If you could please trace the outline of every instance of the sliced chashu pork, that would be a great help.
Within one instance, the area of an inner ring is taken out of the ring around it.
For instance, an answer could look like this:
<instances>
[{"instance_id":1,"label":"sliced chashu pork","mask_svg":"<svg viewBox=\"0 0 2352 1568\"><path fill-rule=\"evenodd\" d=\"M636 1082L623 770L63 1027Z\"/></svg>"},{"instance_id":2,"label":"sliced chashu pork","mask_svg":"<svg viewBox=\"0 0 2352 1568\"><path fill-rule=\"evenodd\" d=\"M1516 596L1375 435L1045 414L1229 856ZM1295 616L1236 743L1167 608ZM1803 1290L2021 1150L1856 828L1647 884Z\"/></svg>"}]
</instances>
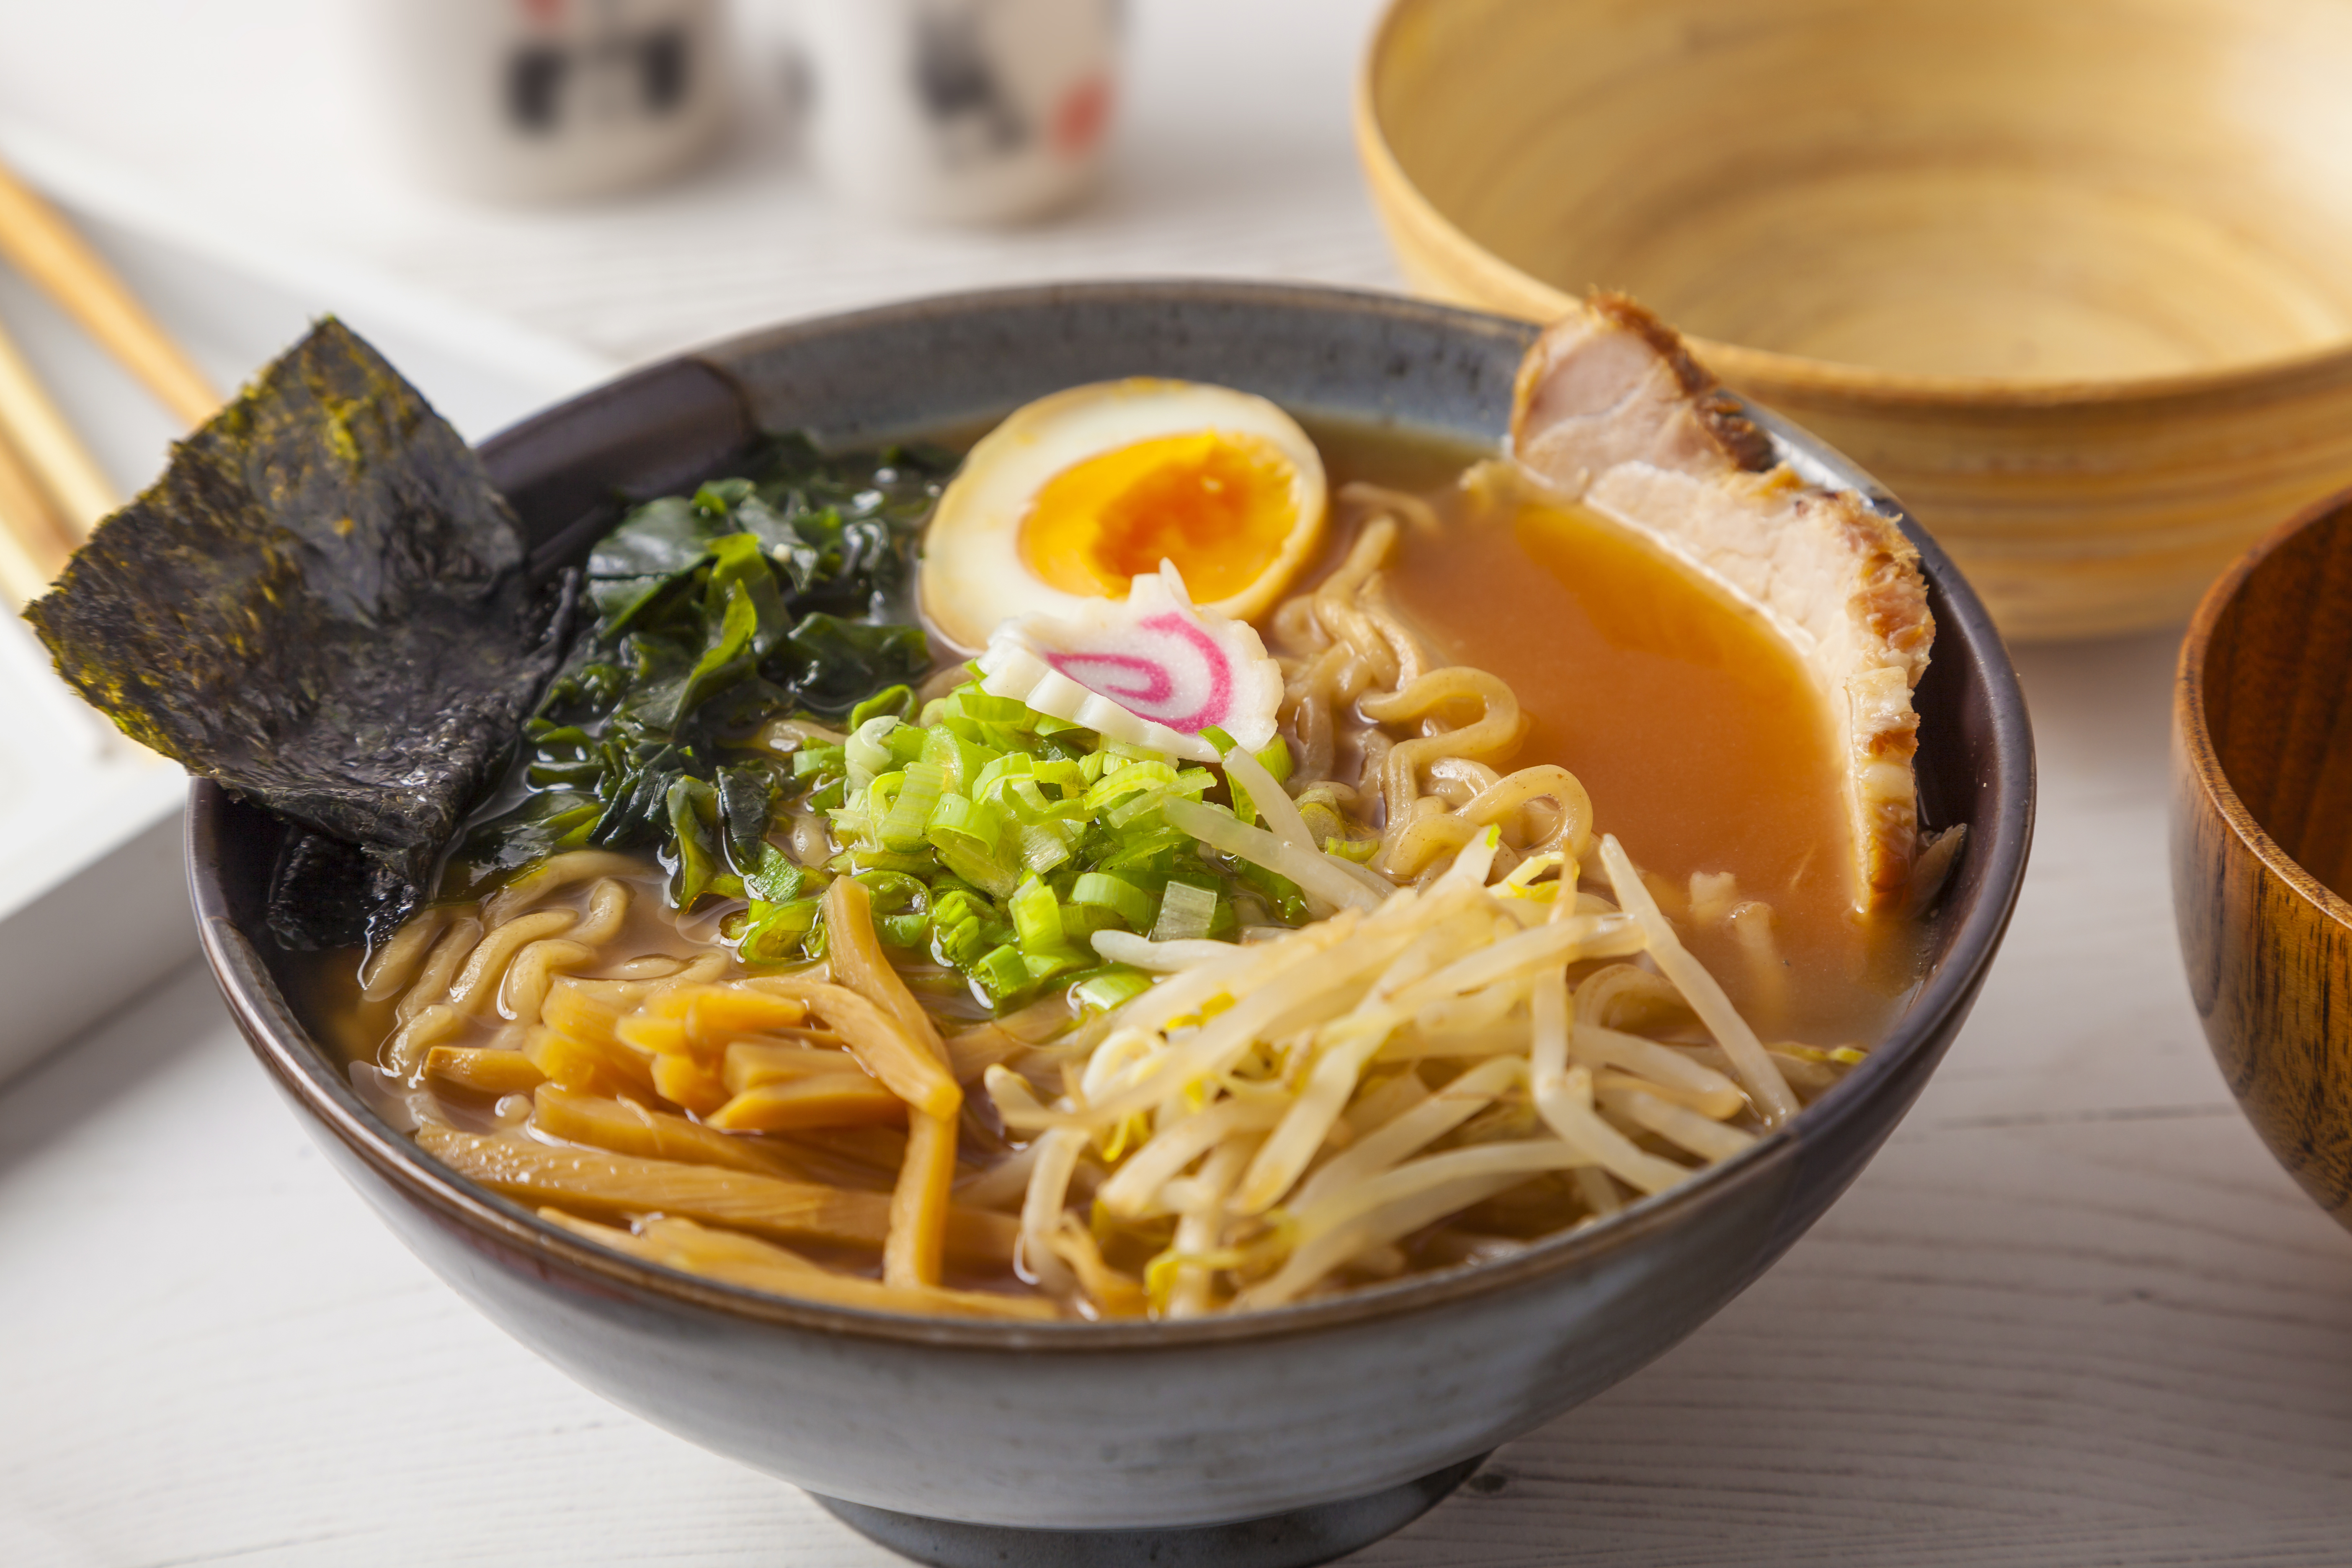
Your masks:
<instances>
[{"instance_id":1,"label":"sliced chashu pork","mask_svg":"<svg viewBox=\"0 0 2352 1568\"><path fill-rule=\"evenodd\" d=\"M1515 458L1549 487L1652 537L1763 613L1798 651L1827 701L1845 762L1844 784L1853 834L1854 905L1866 911L1899 908L1908 894L1918 837L1913 766L1917 722L1910 695L1927 662L1934 629L1916 551L1895 525L1849 492L1822 490L1775 462L1770 446L1670 329L1629 299L1602 293L1547 331L1521 362L1511 432Z\"/></svg>"}]
</instances>

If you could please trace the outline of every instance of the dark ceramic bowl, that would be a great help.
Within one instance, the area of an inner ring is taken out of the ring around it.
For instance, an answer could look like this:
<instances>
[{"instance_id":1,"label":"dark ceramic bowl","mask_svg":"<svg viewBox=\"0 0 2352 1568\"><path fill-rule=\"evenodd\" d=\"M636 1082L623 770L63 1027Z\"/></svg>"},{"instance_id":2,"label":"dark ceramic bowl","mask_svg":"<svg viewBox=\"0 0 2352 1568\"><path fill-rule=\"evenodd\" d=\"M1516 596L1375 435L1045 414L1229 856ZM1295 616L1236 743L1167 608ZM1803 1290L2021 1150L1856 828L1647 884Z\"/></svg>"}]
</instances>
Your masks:
<instances>
[{"instance_id":1,"label":"dark ceramic bowl","mask_svg":"<svg viewBox=\"0 0 2352 1568\"><path fill-rule=\"evenodd\" d=\"M1933 541L1903 518L1924 559L1939 637L1918 695L1922 807L1931 824L1968 823L1967 851L1935 921L1927 976L1890 1036L1834 1092L1743 1153L1612 1220L1511 1257L1278 1310L1186 1322L1016 1326L880 1315L775 1299L653 1268L592 1247L440 1167L369 1112L283 998L284 968L258 918L279 826L206 784L193 792L190 868L206 951L240 1026L330 1157L412 1248L508 1331L607 1398L688 1438L813 1490L871 1528L877 1509L939 1520L1077 1531L1244 1521L1380 1492L1457 1466L1612 1385L1680 1340L1759 1276L1848 1184L1908 1107L1965 1018L2008 922L2026 862L2034 796L2030 732L2015 675L1983 608ZM652 493L716 473L761 430L803 427L842 443L975 424L1071 384L1143 374L1214 381L1260 393L1293 409L1493 445L1506 427L1514 368L1535 330L1526 323L1389 297L1285 287L1137 282L989 293L927 300L768 331L635 374L500 435L484 455L522 517L541 568L577 559L615 516L615 492ZM1308 1562L1411 1517L1393 1494L1387 1514L1313 1515L1302 1529L1340 1531L1255 1561ZM1901 516L1868 478L1806 436L1766 419L1784 455L1818 481L1856 489ZM915 1544L936 1562L979 1560L969 1541ZM1029 1541L1003 1561L1092 1561ZM1240 1537L1226 1536L1193 1553L1202 1561L1244 1561Z\"/></svg>"}]
</instances>

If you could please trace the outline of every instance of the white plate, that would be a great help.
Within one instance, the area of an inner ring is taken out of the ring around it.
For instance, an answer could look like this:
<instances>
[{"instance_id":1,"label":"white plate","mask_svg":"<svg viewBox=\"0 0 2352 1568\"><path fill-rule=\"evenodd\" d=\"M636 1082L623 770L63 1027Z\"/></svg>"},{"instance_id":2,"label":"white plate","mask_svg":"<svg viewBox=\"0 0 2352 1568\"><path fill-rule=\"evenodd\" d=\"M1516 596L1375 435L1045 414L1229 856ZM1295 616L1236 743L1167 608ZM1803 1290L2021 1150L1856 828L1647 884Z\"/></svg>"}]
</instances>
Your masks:
<instances>
[{"instance_id":1,"label":"white plate","mask_svg":"<svg viewBox=\"0 0 2352 1568\"><path fill-rule=\"evenodd\" d=\"M133 997L196 951L181 858L184 774L121 738L58 679L37 641L22 624L0 624L0 1079ZM363 271L274 251L261 256L175 207L171 198L38 149L9 147L26 175L43 185L225 390L237 385L331 310L374 343L472 440L612 374L613 364L514 326L435 300ZM162 409L22 279L0 267L0 317L123 495L133 494L161 473L174 430Z\"/></svg>"}]
</instances>

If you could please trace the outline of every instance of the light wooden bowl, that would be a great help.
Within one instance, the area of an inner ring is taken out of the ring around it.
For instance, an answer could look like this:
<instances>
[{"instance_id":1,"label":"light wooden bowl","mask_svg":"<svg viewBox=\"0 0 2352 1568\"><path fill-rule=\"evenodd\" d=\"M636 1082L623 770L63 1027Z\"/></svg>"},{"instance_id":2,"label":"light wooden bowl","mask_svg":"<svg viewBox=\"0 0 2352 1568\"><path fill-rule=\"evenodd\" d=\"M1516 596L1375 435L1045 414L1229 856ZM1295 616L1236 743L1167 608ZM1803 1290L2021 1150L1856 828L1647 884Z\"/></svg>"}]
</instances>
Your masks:
<instances>
[{"instance_id":1,"label":"light wooden bowl","mask_svg":"<svg viewBox=\"0 0 2352 1568\"><path fill-rule=\"evenodd\" d=\"M2200 606L2181 653L2175 709L2172 861L2176 916L2194 1002L2225 1077L2260 1135L2306 1191L2336 1218L2352 1228L2352 904L2336 889L2352 888L2352 492L2326 501L2276 531L2218 581Z\"/></svg>"},{"instance_id":2,"label":"light wooden bowl","mask_svg":"<svg viewBox=\"0 0 2352 1568\"><path fill-rule=\"evenodd\" d=\"M1591 287L1622 288L1694 336L1699 355L1734 387L1790 416L1874 473L1937 533L2013 637L2092 636L2179 621L2205 584L2266 525L2352 480L2352 5L2321 0L1394 0L1367 56L1357 97L1357 136L1375 199L1409 280L1436 297L1544 320Z\"/></svg>"}]
</instances>

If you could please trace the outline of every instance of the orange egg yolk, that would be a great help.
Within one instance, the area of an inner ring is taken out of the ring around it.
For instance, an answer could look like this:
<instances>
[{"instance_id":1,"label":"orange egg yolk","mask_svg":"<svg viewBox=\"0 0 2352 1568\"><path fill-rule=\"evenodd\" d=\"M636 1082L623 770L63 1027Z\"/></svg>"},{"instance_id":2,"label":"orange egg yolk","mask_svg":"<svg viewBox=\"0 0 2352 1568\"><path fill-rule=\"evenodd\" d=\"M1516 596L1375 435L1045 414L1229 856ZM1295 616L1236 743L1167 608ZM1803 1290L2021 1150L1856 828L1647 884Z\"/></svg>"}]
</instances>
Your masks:
<instances>
[{"instance_id":1,"label":"orange egg yolk","mask_svg":"<svg viewBox=\"0 0 2352 1568\"><path fill-rule=\"evenodd\" d=\"M1278 560L1298 520L1294 496L1296 467L1273 442L1240 432L1200 431L1151 438L1097 455L1059 472L1041 487L1018 527L1023 562L1038 579L1072 595L1123 598L1134 576L1158 571L1163 559L1176 563L1194 601L1210 605L1242 593Z\"/></svg>"}]
</instances>

